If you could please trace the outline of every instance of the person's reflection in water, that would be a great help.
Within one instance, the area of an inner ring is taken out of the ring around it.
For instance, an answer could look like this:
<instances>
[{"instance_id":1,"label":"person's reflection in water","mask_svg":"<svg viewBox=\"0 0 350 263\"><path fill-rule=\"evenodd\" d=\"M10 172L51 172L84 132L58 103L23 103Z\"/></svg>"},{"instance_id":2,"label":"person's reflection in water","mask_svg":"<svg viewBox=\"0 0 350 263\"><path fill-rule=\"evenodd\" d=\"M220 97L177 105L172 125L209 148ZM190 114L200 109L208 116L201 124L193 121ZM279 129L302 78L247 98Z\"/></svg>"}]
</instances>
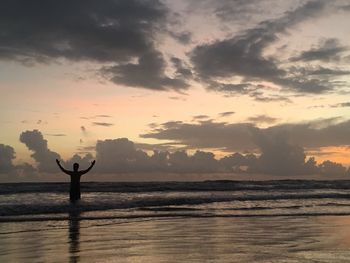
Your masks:
<instances>
[{"instance_id":1,"label":"person's reflection in water","mask_svg":"<svg viewBox=\"0 0 350 263\"><path fill-rule=\"evenodd\" d=\"M69 247L70 263L75 263L79 262L80 232L80 218L81 212L79 208L77 207L71 207L69 211Z\"/></svg>"}]
</instances>

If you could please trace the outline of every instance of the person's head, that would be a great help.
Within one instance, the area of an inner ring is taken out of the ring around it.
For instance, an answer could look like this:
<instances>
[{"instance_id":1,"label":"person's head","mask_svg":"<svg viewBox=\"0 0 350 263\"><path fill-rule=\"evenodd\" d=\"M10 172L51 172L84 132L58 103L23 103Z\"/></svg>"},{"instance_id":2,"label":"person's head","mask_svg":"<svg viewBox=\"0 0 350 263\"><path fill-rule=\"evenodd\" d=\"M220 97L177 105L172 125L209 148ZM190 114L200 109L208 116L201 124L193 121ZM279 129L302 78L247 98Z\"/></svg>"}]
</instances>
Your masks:
<instances>
[{"instance_id":1,"label":"person's head","mask_svg":"<svg viewBox=\"0 0 350 263\"><path fill-rule=\"evenodd\" d=\"M73 169L74 171L78 171L79 167L79 164L78 163L74 163L73 165Z\"/></svg>"}]
</instances>

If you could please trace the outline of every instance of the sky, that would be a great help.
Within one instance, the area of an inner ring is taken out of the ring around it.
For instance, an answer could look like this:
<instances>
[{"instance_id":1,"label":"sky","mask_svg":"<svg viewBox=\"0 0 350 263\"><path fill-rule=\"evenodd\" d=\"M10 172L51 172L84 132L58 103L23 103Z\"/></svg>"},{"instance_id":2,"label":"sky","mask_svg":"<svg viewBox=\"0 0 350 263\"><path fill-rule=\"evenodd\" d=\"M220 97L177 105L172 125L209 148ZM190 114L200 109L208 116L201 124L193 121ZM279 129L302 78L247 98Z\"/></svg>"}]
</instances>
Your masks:
<instances>
[{"instance_id":1,"label":"sky","mask_svg":"<svg viewBox=\"0 0 350 263\"><path fill-rule=\"evenodd\" d=\"M69 1L37 0L5 0L0 3L0 120L2 129L0 139L0 181L37 179L46 181L58 172L54 159L60 158L68 168L75 161L86 167L92 159L97 159L95 174L142 173L227 173L276 175L291 178L296 175L319 174L326 176L349 175L350 147L350 3L345 0L294 0L290 1L276 0L180 0L176 1L154 0L83 0Z\"/></svg>"}]
</instances>

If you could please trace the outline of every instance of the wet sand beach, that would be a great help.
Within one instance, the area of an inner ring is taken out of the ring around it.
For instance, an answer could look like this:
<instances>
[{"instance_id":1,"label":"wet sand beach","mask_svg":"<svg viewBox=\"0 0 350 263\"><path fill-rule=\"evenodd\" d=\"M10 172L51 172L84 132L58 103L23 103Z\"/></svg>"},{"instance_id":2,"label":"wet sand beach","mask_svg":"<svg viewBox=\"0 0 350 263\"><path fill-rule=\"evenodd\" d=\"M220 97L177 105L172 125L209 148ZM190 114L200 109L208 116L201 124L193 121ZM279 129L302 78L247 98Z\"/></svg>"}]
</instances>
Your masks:
<instances>
[{"instance_id":1,"label":"wet sand beach","mask_svg":"<svg viewBox=\"0 0 350 263\"><path fill-rule=\"evenodd\" d=\"M83 220L80 214L70 214L70 221L7 222L0 225L0 262L7 262L348 262L350 255L350 216L322 216L254 217L243 217L239 218L225 217L193 218L189 217L149 218L129 220Z\"/></svg>"}]
</instances>

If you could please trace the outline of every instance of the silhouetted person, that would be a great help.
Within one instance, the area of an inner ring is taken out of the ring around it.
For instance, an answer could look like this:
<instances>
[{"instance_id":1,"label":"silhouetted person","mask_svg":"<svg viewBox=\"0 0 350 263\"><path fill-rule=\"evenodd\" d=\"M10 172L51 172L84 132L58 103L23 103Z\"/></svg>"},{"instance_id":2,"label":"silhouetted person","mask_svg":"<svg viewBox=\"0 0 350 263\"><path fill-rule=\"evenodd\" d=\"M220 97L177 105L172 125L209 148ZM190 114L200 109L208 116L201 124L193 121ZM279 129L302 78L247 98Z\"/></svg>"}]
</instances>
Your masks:
<instances>
[{"instance_id":1,"label":"silhouetted person","mask_svg":"<svg viewBox=\"0 0 350 263\"><path fill-rule=\"evenodd\" d=\"M88 169L80 171L78 171L79 167L79 165L78 163L74 163L73 166L73 171L71 171L64 169L61 165L59 160L57 159L56 158L56 162L61 170L65 173L69 175L70 175L71 180L70 187L70 201L74 203L75 202L81 198L80 185L80 181L81 175L82 175L90 171L94 165L95 164L95 160L93 161Z\"/></svg>"}]
</instances>

